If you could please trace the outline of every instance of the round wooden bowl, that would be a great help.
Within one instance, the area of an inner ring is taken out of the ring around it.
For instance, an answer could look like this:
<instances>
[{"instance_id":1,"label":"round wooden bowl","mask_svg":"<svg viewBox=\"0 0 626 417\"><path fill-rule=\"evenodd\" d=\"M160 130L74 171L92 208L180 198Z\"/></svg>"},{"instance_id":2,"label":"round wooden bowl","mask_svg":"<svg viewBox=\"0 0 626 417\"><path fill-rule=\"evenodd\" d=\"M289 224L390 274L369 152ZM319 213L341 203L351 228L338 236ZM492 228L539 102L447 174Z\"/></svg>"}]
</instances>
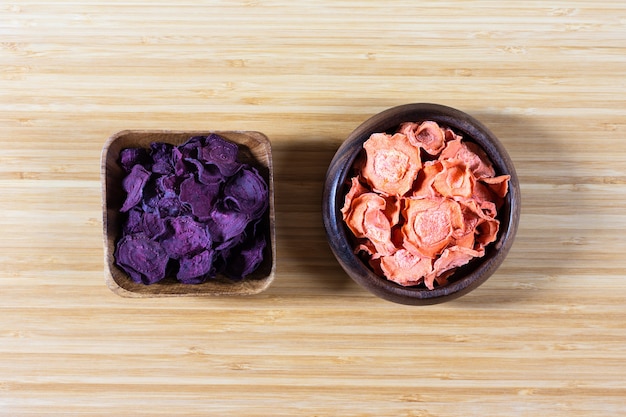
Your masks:
<instances>
[{"instance_id":1,"label":"round wooden bowl","mask_svg":"<svg viewBox=\"0 0 626 417\"><path fill-rule=\"evenodd\" d=\"M503 262L513 243L518 226L520 214L520 191L519 182L512 161L500 141L481 123L469 115L456 109L441 105L425 103L415 103L393 107L371 117L354 130L339 148L331 162L327 172L323 197L323 219L331 249L341 266L352 279L375 295L391 302L410 305L423 305L440 303L454 299L470 292L486 281L498 268ZM449 279L449 283L431 290L421 286L402 286L375 273L355 252L351 233L344 223L341 211L349 185L349 181L353 163L362 150L362 146L372 133L393 131L403 122L419 122L428 120L433 121L453 129L467 140L472 141L481 146L492 162L497 175L510 174L509 190L498 214L500 225L497 240L487 246L485 255L458 269Z\"/></svg>"}]
</instances>

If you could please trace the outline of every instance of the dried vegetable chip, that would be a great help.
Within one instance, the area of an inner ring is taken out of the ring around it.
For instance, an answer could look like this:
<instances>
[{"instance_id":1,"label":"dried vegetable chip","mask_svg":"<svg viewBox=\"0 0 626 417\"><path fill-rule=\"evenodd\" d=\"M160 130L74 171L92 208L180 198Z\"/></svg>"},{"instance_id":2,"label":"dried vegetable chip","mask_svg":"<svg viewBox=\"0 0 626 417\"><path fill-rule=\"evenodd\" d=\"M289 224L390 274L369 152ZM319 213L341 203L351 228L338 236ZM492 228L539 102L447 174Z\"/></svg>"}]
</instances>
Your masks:
<instances>
[{"instance_id":1,"label":"dried vegetable chip","mask_svg":"<svg viewBox=\"0 0 626 417\"><path fill-rule=\"evenodd\" d=\"M229 251L226 260L224 273L231 278L235 280L238 280L256 270L263 260L263 252L267 244L266 240L253 235L241 244Z\"/></svg>"},{"instance_id":2,"label":"dried vegetable chip","mask_svg":"<svg viewBox=\"0 0 626 417\"><path fill-rule=\"evenodd\" d=\"M224 198L223 200L225 205L234 211L242 213L254 218L257 218L268 209L268 189L267 185L256 169L252 167L245 167L233 175L226 183L223 190Z\"/></svg>"},{"instance_id":3,"label":"dried vegetable chip","mask_svg":"<svg viewBox=\"0 0 626 417\"><path fill-rule=\"evenodd\" d=\"M241 280L256 270L262 261L268 237L263 226L269 203L268 184L255 168L238 160L238 146L216 134L205 136L195 136L178 146L165 143L152 143L149 149L129 148L121 151L119 162L127 174L122 183L126 198L120 211L126 214L121 239L116 243L115 257L117 265L129 274L133 281L151 285L171 275L184 284L199 284L220 274L235 280Z\"/></svg>"},{"instance_id":4,"label":"dried vegetable chip","mask_svg":"<svg viewBox=\"0 0 626 417\"><path fill-rule=\"evenodd\" d=\"M444 149L446 133L437 123L430 121L426 121L422 123L415 123L411 122L402 124L399 129L399 132L407 136L411 144L422 149L431 155L437 155Z\"/></svg>"},{"instance_id":5,"label":"dried vegetable chip","mask_svg":"<svg viewBox=\"0 0 626 417\"><path fill-rule=\"evenodd\" d=\"M215 166L224 177L231 177L241 168L242 164L237 161L238 148L236 144L224 141L222 138L215 134L211 134L206 139L206 144L200 148L200 158L205 164Z\"/></svg>"},{"instance_id":6,"label":"dried vegetable chip","mask_svg":"<svg viewBox=\"0 0 626 417\"><path fill-rule=\"evenodd\" d=\"M469 142L449 128L432 121L402 123L394 134L375 133L363 144L364 156L356 160L342 210L343 221L355 237L355 252L363 254L374 271L403 286L423 285L429 289L444 285L456 269L485 254L485 247L496 240L500 223L496 217L507 193L510 175L496 176L493 166L486 154L476 143Z\"/></svg>"},{"instance_id":7,"label":"dried vegetable chip","mask_svg":"<svg viewBox=\"0 0 626 417\"><path fill-rule=\"evenodd\" d=\"M211 274L213 266L213 260L214 252L212 249L208 249L190 257L182 258L180 261L180 266L176 276L179 281L186 284L198 284L204 282L204 277L205 277Z\"/></svg>"},{"instance_id":8,"label":"dried vegetable chip","mask_svg":"<svg viewBox=\"0 0 626 417\"><path fill-rule=\"evenodd\" d=\"M126 199L120 211L125 212L129 210L140 202L142 198L143 190L149 179L151 174L147 169L140 165L135 165L124 179L122 183L123 188L127 195Z\"/></svg>"},{"instance_id":9,"label":"dried vegetable chip","mask_svg":"<svg viewBox=\"0 0 626 417\"><path fill-rule=\"evenodd\" d=\"M143 234L125 235L118 243L115 253L116 260L119 266L128 272L130 276L134 281L146 284L151 284L160 280L165 273L167 265L168 259L164 250L159 243Z\"/></svg>"},{"instance_id":10,"label":"dried vegetable chip","mask_svg":"<svg viewBox=\"0 0 626 417\"><path fill-rule=\"evenodd\" d=\"M150 157L146 149L142 148L125 148L120 153L120 164L128 174L134 166L139 164L145 166L150 159Z\"/></svg>"},{"instance_id":11,"label":"dried vegetable chip","mask_svg":"<svg viewBox=\"0 0 626 417\"><path fill-rule=\"evenodd\" d=\"M421 168L421 162L419 149L411 144L405 135L399 133L392 136L384 133L375 133L365 142L363 146L367 152L367 159L362 171L362 176L375 192L390 195L403 195L410 190L417 174Z\"/></svg>"}]
</instances>

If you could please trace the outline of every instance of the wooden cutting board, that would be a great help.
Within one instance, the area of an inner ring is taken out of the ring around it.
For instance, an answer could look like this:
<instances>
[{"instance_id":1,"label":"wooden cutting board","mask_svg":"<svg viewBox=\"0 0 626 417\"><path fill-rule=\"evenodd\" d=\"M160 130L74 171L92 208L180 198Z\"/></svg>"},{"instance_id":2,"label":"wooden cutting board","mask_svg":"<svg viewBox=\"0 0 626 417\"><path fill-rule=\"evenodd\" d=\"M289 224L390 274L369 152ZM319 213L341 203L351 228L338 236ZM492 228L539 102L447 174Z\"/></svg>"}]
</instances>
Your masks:
<instances>
[{"instance_id":1,"label":"wooden cutting board","mask_svg":"<svg viewBox=\"0 0 626 417\"><path fill-rule=\"evenodd\" d=\"M335 2L224 1L152 2L24 1L0 4L0 394L0 416L76 415L409 416L593 416L626 415L626 242L623 231L626 227L626 5L618 1L474 2L347 1ZM365 119L389 107L417 101L453 106L478 118L500 138L515 163L522 189L522 216L516 242L501 268L483 286L454 302L426 307L405 307L376 298L350 280L330 253L321 218L321 193L327 166L341 141ZM271 139L274 165L277 262L274 282L265 292L249 297L189 297L130 299L116 295L105 286L99 156L108 136L125 129L210 130L248 130L261 132Z\"/></svg>"}]
</instances>

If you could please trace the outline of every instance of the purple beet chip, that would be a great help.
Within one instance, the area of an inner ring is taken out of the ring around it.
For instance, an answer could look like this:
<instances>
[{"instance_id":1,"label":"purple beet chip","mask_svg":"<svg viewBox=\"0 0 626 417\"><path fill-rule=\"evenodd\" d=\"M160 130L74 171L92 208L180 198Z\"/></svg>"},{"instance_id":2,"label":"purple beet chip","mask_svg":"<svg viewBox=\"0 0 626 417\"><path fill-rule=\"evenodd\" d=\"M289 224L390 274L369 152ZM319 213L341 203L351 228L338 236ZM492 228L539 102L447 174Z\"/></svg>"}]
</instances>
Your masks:
<instances>
[{"instance_id":1,"label":"purple beet chip","mask_svg":"<svg viewBox=\"0 0 626 417\"><path fill-rule=\"evenodd\" d=\"M194 255L203 250L211 247L212 240L207 226L196 221L191 216L182 216L169 219L168 226L168 232L163 236L162 245L168 256L174 259L178 259Z\"/></svg>"},{"instance_id":2,"label":"purple beet chip","mask_svg":"<svg viewBox=\"0 0 626 417\"><path fill-rule=\"evenodd\" d=\"M190 138L185 142L177 147L181 154L183 159L199 159L199 150L205 142L205 136L194 136Z\"/></svg>"},{"instance_id":3,"label":"purple beet chip","mask_svg":"<svg viewBox=\"0 0 626 417\"><path fill-rule=\"evenodd\" d=\"M158 200L157 205L159 215L163 218L180 216L179 215L185 211L183 204L178 196L167 196L169 197L164 197Z\"/></svg>"},{"instance_id":4,"label":"purple beet chip","mask_svg":"<svg viewBox=\"0 0 626 417\"><path fill-rule=\"evenodd\" d=\"M214 251L209 249L191 257L182 258L178 261L180 266L176 276L177 280L185 284L198 284L206 281L211 275L213 268L213 259Z\"/></svg>"},{"instance_id":5,"label":"purple beet chip","mask_svg":"<svg viewBox=\"0 0 626 417\"><path fill-rule=\"evenodd\" d=\"M177 196L179 192L178 193L178 189L180 181L180 177L173 175L164 175L157 178L156 182L156 186L159 193L161 193L166 197Z\"/></svg>"},{"instance_id":6,"label":"purple beet chip","mask_svg":"<svg viewBox=\"0 0 626 417\"><path fill-rule=\"evenodd\" d=\"M168 259L167 255L159 243L142 234L137 234L133 235L126 235L119 241L114 255L118 265L128 273L133 281L149 285L162 280L165 276Z\"/></svg>"},{"instance_id":7,"label":"purple beet chip","mask_svg":"<svg viewBox=\"0 0 626 417\"><path fill-rule=\"evenodd\" d=\"M172 153L174 146L170 144L166 143L159 142L155 142L150 145L152 160L153 160L152 171L158 174L169 174L174 171Z\"/></svg>"},{"instance_id":8,"label":"purple beet chip","mask_svg":"<svg viewBox=\"0 0 626 417\"><path fill-rule=\"evenodd\" d=\"M228 208L247 214L252 219L258 218L263 214L267 208L269 203L267 184L254 167L245 167L235 174L226 184L224 188L224 202Z\"/></svg>"},{"instance_id":9,"label":"purple beet chip","mask_svg":"<svg viewBox=\"0 0 626 417\"><path fill-rule=\"evenodd\" d=\"M224 139L216 134L210 134L205 141L205 145L201 149L200 157L206 165L212 165L216 166L224 177L229 177L233 175L241 168L242 164L237 160L238 152L238 146L235 144Z\"/></svg>"},{"instance_id":10,"label":"purple beet chip","mask_svg":"<svg viewBox=\"0 0 626 417\"><path fill-rule=\"evenodd\" d=\"M194 177L189 177L180 184L180 200L185 203L189 204L192 212L198 219L205 219L209 217L220 189L220 184L203 184L196 181Z\"/></svg>"},{"instance_id":11,"label":"purple beet chip","mask_svg":"<svg viewBox=\"0 0 626 417\"><path fill-rule=\"evenodd\" d=\"M167 226L165 220L158 215L153 213L144 213L142 217L142 230L149 238L153 239L157 239L161 237L167 230Z\"/></svg>"},{"instance_id":12,"label":"purple beet chip","mask_svg":"<svg viewBox=\"0 0 626 417\"><path fill-rule=\"evenodd\" d=\"M138 208L134 208L128 212L128 217L123 227L123 231L125 235L138 234L142 234L151 239L156 239L162 235L166 230L165 221L157 215L148 212L144 212Z\"/></svg>"},{"instance_id":13,"label":"purple beet chip","mask_svg":"<svg viewBox=\"0 0 626 417\"><path fill-rule=\"evenodd\" d=\"M138 164L133 166L131 172L126 176L122 182L123 189L126 191L127 195L120 212L126 212L141 202L143 189L152 174L141 165Z\"/></svg>"},{"instance_id":14,"label":"purple beet chip","mask_svg":"<svg viewBox=\"0 0 626 417\"><path fill-rule=\"evenodd\" d=\"M120 164L128 174L135 165L139 164L145 166L143 167L148 167L149 162L150 158L146 149L144 148L125 148L120 153Z\"/></svg>"},{"instance_id":15,"label":"purple beet chip","mask_svg":"<svg viewBox=\"0 0 626 417\"><path fill-rule=\"evenodd\" d=\"M202 161L194 159L185 160L195 167L197 180L201 183L209 185L218 185L224 182L227 178L222 174L217 166L209 164L205 165Z\"/></svg>"},{"instance_id":16,"label":"purple beet chip","mask_svg":"<svg viewBox=\"0 0 626 417\"><path fill-rule=\"evenodd\" d=\"M243 233L250 221L249 217L245 214L240 212L225 209L223 205L219 205L211 212L210 217L211 221L208 223L209 229L214 240L216 242L220 243L220 247L225 248L221 244L232 240Z\"/></svg>"},{"instance_id":17,"label":"purple beet chip","mask_svg":"<svg viewBox=\"0 0 626 417\"><path fill-rule=\"evenodd\" d=\"M256 270L263 260L263 253L266 246L266 240L264 236L259 236L246 242L242 245L232 250L229 255L225 268L224 273L232 279L241 280Z\"/></svg>"}]
</instances>

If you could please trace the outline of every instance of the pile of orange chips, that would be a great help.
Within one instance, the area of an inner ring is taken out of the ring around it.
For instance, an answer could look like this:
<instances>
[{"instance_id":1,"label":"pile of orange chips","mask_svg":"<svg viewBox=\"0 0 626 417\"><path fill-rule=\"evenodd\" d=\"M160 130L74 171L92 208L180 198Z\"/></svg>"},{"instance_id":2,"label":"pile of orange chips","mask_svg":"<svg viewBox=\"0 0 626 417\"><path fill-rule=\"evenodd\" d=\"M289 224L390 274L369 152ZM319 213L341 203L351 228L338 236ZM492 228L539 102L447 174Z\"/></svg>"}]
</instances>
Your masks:
<instances>
[{"instance_id":1,"label":"pile of orange chips","mask_svg":"<svg viewBox=\"0 0 626 417\"><path fill-rule=\"evenodd\" d=\"M431 121L402 123L394 134L375 133L363 144L364 155L356 161L354 175L342 209L343 219L356 239L355 252L363 254L374 271L403 286L423 285L429 289L444 285L457 268L485 254L485 247L496 240L500 224L496 217L508 191L509 174L496 176L491 162L480 146L466 140L451 129Z\"/></svg>"}]
</instances>

